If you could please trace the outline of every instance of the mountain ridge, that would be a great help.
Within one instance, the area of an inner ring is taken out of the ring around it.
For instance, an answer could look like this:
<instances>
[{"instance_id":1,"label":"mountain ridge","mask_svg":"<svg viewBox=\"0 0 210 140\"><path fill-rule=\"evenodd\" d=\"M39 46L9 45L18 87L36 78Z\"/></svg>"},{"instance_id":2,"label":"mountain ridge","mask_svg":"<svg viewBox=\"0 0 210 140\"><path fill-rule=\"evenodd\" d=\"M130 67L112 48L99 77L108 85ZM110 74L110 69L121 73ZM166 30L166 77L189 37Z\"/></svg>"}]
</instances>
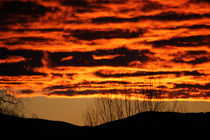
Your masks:
<instances>
[{"instance_id":1,"label":"mountain ridge","mask_svg":"<svg viewBox=\"0 0 210 140\"><path fill-rule=\"evenodd\" d=\"M72 136L81 137L92 137L96 134L105 136L103 137L116 136L118 137L132 135L133 137L139 136L143 139L153 139L167 137L165 136L170 135L177 138L182 137L191 138L208 136L210 128L210 112L204 113L186 113L164 112L144 112L122 119L105 123L100 125L91 127L89 126L79 126L72 124L60 121L54 121L42 119L38 119L24 118L5 115L0 115L1 129L3 128L3 134L8 135L12 134L19 137L23 137L36 134L36 137L39 138L45 136L49 138Z\"/></svg>"}]
</instances>

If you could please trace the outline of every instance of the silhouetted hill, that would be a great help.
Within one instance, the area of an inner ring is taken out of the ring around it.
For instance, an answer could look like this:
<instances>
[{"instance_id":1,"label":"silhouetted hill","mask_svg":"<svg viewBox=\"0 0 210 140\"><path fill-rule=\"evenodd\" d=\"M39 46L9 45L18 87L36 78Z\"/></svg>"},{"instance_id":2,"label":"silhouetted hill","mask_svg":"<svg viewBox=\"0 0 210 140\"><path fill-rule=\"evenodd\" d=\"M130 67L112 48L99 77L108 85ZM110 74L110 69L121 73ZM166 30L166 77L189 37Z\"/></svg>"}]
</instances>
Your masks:
<instances>
[{"instance_id":1,"label":"silhouetted hill","mask_svg":"<svg viewBox=\"0 0 210 140\"><path fill-rule=\"evenodd\" d=\"M164 139L185 138L199 138L203 137L208 138L210 139L210 113L184 113L164 112L145 112L123 119L107 123L94 127L101 131L106 130L107 132L107 130L115 135L126 135L128 134L134 137L139 136L142 138L147 139L166 138Z\"/></svg>"},{"instance_id":2,"label":"silhouetted hill","mask_svg":"<svg viewBox=\"0 0 210 140\"><path fill-rule=\"evenodd\" d=\"M3 136L14 136L20 138L38 138L43 137L52 138L56 137L73 136L83 132L81 131L85 130L85 128L68 123L59 121L54 121L42 119L25 118L21 117L10 116L1 114L0 117L0 126L2 131Z\"/></svg>"},{"instance_id":3,"label":"silhouetted hill","mask_svg":"<svg viewBox=\"0 0 210 140\"><path fill-rule=\"evenodd\" d=\"M197 139L205 138L210 139L210 113L184 113L162 112L145 112L123 119L110 122L93 127L79 126L63 122L57 121L53 121L41 119L30 119L18 117L4 115L0 115L0 119L2 136L10 136L30 138L38 138L42 137L53 138L57 137L58 139L69 137L75 137L91 138L96 137L100 135L99 139L104 138L124 138L124 137L145 139L175 139L173 138L180 139L199 138Z\"/></svg>"}]
</instances>

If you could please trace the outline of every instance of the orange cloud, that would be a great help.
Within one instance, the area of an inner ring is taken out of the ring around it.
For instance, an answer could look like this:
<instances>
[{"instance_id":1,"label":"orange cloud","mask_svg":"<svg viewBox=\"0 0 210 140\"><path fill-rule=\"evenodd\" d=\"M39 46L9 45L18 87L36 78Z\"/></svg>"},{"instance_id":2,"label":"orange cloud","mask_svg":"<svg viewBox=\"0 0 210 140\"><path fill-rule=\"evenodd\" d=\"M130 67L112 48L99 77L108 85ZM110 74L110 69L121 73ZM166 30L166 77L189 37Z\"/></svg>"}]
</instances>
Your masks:
<instances>
[{"instance_id":1,"label":"orange cloud","mask_svg":"<svg viewBox=\"0 0 210 140\"><path fill-rule=\"evenodd\" d=\"M142 93L151 85L155 88L152 92L156 91L161 92L163 100L174 100L175 94L179 94L176 97L181 100L209 100L210 50L209 44L210 16L209 4L208 0L185 0L179 1L167 0L169 1L159 0L138 1L132 0L114 0L102 1L94 0L66 1L62 0L54 1L22 1L4 1L0 2L0 10L1 16L0 23L0 86L7 88L8 86L19 92L18 96L23 97L28 96L32 97L36 96L82 98L97 97L103 93L120 95L126 85L127 90L131 93L133 97L139 98L143 97ZM20 9L16 7L24 7Z\"/></svg>"}]
</instances>

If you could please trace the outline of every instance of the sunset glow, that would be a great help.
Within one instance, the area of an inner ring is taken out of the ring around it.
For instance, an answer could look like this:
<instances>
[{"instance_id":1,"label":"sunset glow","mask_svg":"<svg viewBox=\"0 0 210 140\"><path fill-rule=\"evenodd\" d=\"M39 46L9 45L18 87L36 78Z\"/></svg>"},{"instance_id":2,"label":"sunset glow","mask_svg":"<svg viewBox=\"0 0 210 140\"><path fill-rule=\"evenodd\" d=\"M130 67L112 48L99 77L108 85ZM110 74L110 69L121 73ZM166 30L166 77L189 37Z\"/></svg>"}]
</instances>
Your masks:
<instances>
[{"instance_id":1,"label":"sunset glow","mask_svg":"<svg viewBox=\"0 0 210 140\"><path fill-rule=\"evenodd\" d=\"M56 98L94 98L106 94L116 95L120 98L125 90L134 98L143 99L145 92L149 89L161 93L161 99L166 100L210 101L210 4L208 0L179 0L175 2L174 0L111 0L57 0L53 1L39 0L35 1L21 0L16 1L10 0L2 0L0 4L0 85L3 88L9 88L18 92L17 97L29 97L42 96Z\"/></svg>"}]
</instances>

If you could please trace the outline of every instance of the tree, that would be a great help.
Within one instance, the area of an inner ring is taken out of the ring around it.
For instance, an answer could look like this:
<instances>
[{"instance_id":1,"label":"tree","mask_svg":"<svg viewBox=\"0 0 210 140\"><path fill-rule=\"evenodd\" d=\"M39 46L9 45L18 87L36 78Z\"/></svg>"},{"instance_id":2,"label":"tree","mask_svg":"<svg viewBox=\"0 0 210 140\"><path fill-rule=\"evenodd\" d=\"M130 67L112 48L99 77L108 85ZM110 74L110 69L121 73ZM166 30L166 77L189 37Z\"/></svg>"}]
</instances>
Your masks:
<instances>
[{"instance_id":1,"label":"tree","mask_svg":"<svg viewBox=\"0 0 210 140\"><path fill-rule=\"evenodd\" d=\"M13 94L9 93L13 91L9 89L1 89L0 92L0 113L3 114L10 115L19 116L23 116L24 114L24 108L23 99L19 98L16 98Z\"/></svg>"},{"instance_id":2,"label":"tree","mask_svg":"<svg viewBox=\"0 0 210 140\"><path fill-rule=\"evenodd\" d=\"M150 86L139 91L137 91L137 89L135 94L140 94L144 95L144 96L143 100L138 98L134 100L131 98L132 96L127 86L124 86L124 88L121 92L120 96L125 98L119 98L117 94L114 95L108 94L105 96L97 98L94 103L90 104L84 113L84 124L89 126L93 126L98 125L103 123L121 119L142 112L151 111L162 112L166 111L175 112L179 112L183 111L183 106L176 101L172 102L164 101L160 98L162 98L162 92L163 91L155 89L150 83ZM102 94L105 95L105 93Z\"/></svg>"}]
</instances>

